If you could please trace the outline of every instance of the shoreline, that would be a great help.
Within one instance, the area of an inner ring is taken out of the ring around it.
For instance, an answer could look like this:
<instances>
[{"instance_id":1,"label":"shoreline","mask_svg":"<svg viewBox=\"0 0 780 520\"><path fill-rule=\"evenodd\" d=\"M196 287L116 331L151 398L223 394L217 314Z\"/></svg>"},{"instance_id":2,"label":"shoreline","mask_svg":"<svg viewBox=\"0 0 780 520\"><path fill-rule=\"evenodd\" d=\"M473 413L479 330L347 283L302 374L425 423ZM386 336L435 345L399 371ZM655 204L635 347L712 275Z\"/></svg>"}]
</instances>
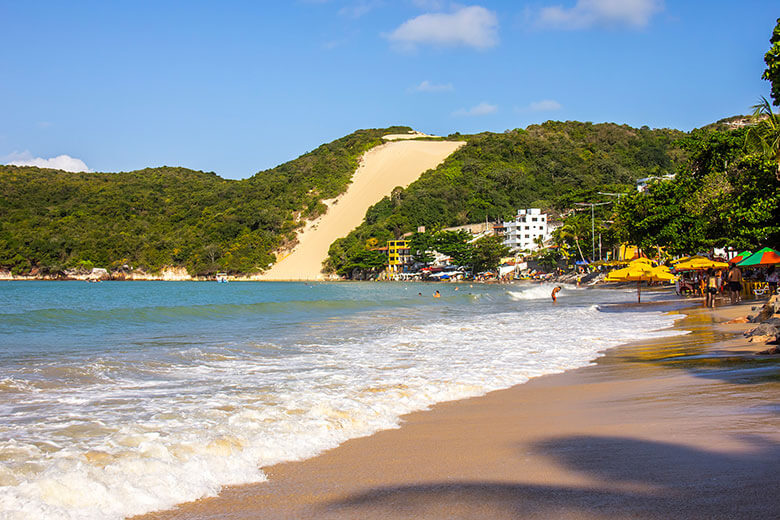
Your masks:
<instances>
[{"instance_id":1,"label":"shoreline","mask_svg":"<svg viewBox=\"0 0 780 520\"><path fill-rule=\"evenodd\" d=\"M777 358L752 356L765 345L753 345L736 335L747 326L724 322L747 314L756 301L710 310L692 306L671 311L680 314L673 328L689 333L610 348L590 365L559 374L540 376L520 385L469 399L439 403L428 410L404 416L402 427L351 440L314 458L266 467L267 482L224 488L218 496L180 505L177 509L133 517L137 520L187 519L322 518L670 518L736 518L773 517L780 514L780 501L770 487L780 463L780 410L772 400L780 390Z\"/></svg>"}]
</instances>

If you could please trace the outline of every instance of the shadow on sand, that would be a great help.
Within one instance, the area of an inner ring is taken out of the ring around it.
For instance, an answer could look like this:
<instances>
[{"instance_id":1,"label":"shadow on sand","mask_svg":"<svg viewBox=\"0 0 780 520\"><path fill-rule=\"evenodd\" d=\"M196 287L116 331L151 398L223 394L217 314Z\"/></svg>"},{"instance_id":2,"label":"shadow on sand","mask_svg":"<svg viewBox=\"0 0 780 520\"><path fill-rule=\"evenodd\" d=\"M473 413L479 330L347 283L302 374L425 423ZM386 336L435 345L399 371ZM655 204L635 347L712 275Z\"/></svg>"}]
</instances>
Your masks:
<instances>
[{"instance_id":1,"label":"shadow on sand","mask_svg":"<svg viewBox=\"0 0 780 520\"><path fill-rule=\"evenodd\" d=\"M780 444L757 437L745 439L753 448L748 452L728 453L701 450L677 444L652 442L626 438L585 436L551 439L535 446L534 450L553 459L570 470L590 477L597 484L586 487L574 487L507 482L473 481L437 482L403 486L377 488L329 505L322 512L325 517L328 512L352 518L476 518L561 519L575 518L644 519L692 519L696 520L780 518L780 495L777 491L777 479L780 468Z\"/></svg>"}]
</instances>

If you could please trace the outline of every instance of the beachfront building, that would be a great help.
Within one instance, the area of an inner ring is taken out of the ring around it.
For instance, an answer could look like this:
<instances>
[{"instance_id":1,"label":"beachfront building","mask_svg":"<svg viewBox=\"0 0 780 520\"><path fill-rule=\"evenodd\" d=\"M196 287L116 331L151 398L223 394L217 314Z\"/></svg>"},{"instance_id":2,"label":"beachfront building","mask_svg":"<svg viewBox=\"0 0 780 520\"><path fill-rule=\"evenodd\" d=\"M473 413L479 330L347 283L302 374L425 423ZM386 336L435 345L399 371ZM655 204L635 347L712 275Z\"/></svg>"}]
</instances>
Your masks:
<instances>
[{"instance_id":1,"label":"beachfront building","mask_svg":"<svg viewBox=\"0 0 780 520\"><path fill-rule=\"evenodd\" d=\"M499 233L503 232L503 243L513 251L532 250L538 249L540 236L543 243L552 237L548 225L548 216L538 208L519 209L514 220L510 221L505 221L500 227Z\"/></svg>"},{"instance_id":2,"label":"beachfront building","mask_svg":"<svg viewBox=\"0 0 780 520\"><path fill-rule=\"evenodd\" d=\"M409 242L406 240L393 240L387 242L388 266L388 270L394 273L402 272L404 268L412 263L412 258L409 246Z\"/></svg>"}]
</instances>

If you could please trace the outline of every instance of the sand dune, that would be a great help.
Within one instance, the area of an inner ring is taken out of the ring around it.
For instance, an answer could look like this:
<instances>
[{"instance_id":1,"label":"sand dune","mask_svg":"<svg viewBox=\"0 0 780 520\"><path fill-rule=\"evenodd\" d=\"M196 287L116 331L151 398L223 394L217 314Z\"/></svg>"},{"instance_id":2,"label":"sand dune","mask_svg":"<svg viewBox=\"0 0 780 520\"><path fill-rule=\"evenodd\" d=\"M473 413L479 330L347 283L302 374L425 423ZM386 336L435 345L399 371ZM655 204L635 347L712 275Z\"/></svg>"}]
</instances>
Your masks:
<instances>
[{"instance_id":1,"label":"sand dune","mask_svg":"<svg viewBox=\"0 0 780 520\"><path fill-rule=\"evenodd\" d=\"M273 267L258 278L262 280L322 280L327 278L321 271L322 264L333 241L346 235L361 223L368 208L390 193L397 186L406 187L427 170L435 167L461 146L463 142L396 140L370 150L363 156L361 164L356 171L346 192L334 200L327 202L329 208L326 214L308 224L298 235L299 243L289 255L280 259Z\"/></svg>"}]
</instances>

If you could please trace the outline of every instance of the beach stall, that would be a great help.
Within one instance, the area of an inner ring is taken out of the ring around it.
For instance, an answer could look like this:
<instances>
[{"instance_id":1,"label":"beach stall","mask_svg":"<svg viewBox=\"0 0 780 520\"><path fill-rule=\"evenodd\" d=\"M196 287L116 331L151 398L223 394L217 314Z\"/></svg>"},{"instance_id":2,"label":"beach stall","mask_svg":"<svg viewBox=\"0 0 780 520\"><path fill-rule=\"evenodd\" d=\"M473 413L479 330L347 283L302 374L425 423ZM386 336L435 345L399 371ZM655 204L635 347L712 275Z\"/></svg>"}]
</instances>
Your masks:
<instances>
[{"instance_id":1,"label":"beach stall","mask_svg":"<svg viewBox=\"0 0 780 520\"><path fill-rule=\"evenodd\" d=\"M737 264L738 267L774 267L780 265L780 253L772 248L767 247L756 252L746 258ZM751 281L743 283L744 291L752 292L755 297L761 297L767 294L770 289L769 283L765 281Z\"/></svg>"}]
</instances>

